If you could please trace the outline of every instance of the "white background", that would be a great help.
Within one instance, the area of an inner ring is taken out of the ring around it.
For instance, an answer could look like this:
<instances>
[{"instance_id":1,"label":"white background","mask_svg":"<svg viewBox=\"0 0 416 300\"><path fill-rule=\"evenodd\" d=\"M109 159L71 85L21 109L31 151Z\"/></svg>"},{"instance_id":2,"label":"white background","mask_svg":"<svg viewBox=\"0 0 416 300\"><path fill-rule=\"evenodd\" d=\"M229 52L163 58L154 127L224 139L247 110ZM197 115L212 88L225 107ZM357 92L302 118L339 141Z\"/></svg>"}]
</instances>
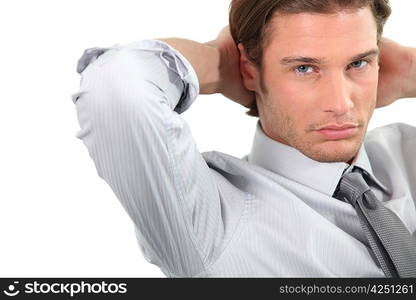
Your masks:
<instances>
[{"instance_id":1,"label":"white background","mask_svg":"<svg viewBox=\"0 0 416 300\"><path fill-rule=\"evenodd\" d=\"M164 277L163 273L144 259L136 242L132 223L108 185L99 177L84 145L74 136L79 129L75 108L69 96L78 90L80 76L75 72L77 60L87 47L105 47L147 38L182 37L202 42L214 39L221 28L227 24L229 0L177 0L173 1L163 0L116 0L28 1L17 0L0 2L0 78L1 82L0 133L0 277ZM239 157L250 151L256 119L244 115L245 109L219 95L200 96L196 102L183 116L189 123L200 151L218 150ZM393 14L385 28L385 35L405 45L416 47L416 17L416 0L392 0ZM376 111L369 128L395 122L404 122L415 125L416 99L404 99L388 107Z\"/></svg>"}]
</instances>

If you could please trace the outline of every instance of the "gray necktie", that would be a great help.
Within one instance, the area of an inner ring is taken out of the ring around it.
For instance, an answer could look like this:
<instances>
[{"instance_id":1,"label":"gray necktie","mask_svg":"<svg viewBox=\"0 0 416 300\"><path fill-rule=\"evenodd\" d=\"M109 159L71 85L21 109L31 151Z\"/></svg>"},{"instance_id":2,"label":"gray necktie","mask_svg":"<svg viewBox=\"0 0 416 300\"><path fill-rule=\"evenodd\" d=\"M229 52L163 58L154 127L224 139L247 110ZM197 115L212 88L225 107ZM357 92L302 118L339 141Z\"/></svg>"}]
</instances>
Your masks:
<instances>
[{"instance_id":1,"label":"gray necktie","mask_svg":"<svg viewBox=\"0 0 416 300\"><path fill-rule=\"evenodd\" d=\"M388 277L416 277L416 241L402 222L397 215L387 208L377 199L360 172L359 168L355 167L354 171L343 175L341 179L337 190L334 197L351 204L355 208L361 224L373 252L387 278Z\"/></svg>"}]
</instances>

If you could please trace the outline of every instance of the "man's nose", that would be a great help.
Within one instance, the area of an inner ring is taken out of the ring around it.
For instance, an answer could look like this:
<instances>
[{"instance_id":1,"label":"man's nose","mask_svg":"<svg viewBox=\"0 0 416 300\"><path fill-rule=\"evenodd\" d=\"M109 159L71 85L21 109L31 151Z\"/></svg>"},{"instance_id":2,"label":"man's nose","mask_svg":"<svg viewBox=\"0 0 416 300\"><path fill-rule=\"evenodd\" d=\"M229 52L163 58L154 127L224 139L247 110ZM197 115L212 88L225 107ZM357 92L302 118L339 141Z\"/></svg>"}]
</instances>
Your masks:
<instances>
[{"instance_id":1,"label":"man's nose","mask_svg":"<svg viewBox=\"0 0 416 300\"><path fill-rule=\"evenodd\" d=\"M351 91L352 89L351 84L345 76L344 74L331 74L323 83L323 88L325 89L324 98L326 99L321 99L323 107L322 107L325 112L330 112L336 115L342 115L348 113L352 109L354 105L351 99Z\"/></svg>"}]
</instances>

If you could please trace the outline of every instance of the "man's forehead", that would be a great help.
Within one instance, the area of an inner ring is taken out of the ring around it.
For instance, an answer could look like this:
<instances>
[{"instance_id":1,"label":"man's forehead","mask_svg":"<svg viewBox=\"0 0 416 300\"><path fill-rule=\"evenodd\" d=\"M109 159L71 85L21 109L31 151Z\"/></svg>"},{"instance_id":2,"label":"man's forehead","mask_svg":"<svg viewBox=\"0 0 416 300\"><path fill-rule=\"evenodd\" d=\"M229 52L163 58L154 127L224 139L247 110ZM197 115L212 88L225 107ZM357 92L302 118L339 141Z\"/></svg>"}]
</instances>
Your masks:
<instances>
[{"instance_id":1,"label":"man's forehead","mask_svg":"<svg viewBox=\"0 0 416 300\"><path fill-rule=\"evenodd\" d=\"M339 57L344 59L357 57L368 52L374 53L377 49L377 27L372 13L369 8L352 11L342 11L335 14L302 13L296 14L275 15L271 26L273 26L270 38L269 51L275 56L286 57L301 57L319 59L321 63L328 58ZM289 58L282 62L290 62Z\"/></svg>"},{"instance_id":2,"label":"man's forehead","mask_svg":"<svg viewBox=\"0 0 416 300\"><path fill-rule=\"evenodd\" d=\"M292 40L301 38L306 39L321 39L353 37L358 37L374 33L377 34L377 27L375 19L370 8L366 8L351 10L342 10L338 12L329 14L304 12L303 13L287 14L276 13L273 17L269 25L270 26L271 40L280 40L278 39Z\"/></svg>"}]
</instances>

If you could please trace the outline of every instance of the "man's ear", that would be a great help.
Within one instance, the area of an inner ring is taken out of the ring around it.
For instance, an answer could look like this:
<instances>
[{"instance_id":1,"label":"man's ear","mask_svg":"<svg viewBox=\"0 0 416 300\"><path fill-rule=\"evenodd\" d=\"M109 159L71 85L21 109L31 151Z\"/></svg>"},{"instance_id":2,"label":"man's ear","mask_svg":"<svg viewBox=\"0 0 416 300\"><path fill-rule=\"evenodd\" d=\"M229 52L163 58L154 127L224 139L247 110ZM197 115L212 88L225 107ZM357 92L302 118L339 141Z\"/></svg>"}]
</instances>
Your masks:
<instances>
[{"instance_id":1,"label":"man's ear","mask_svg":"<svg viewBox=\"0 0 416 300\"><path fill-rule=\"evenodd\" d=\"M244 47L242 43L237 44L240 53L240 57L239 62L240 70L245 88L252 91L258 91L259 73L258 68L249 60L246 54Z\"/></svg>"}]
</instances>

